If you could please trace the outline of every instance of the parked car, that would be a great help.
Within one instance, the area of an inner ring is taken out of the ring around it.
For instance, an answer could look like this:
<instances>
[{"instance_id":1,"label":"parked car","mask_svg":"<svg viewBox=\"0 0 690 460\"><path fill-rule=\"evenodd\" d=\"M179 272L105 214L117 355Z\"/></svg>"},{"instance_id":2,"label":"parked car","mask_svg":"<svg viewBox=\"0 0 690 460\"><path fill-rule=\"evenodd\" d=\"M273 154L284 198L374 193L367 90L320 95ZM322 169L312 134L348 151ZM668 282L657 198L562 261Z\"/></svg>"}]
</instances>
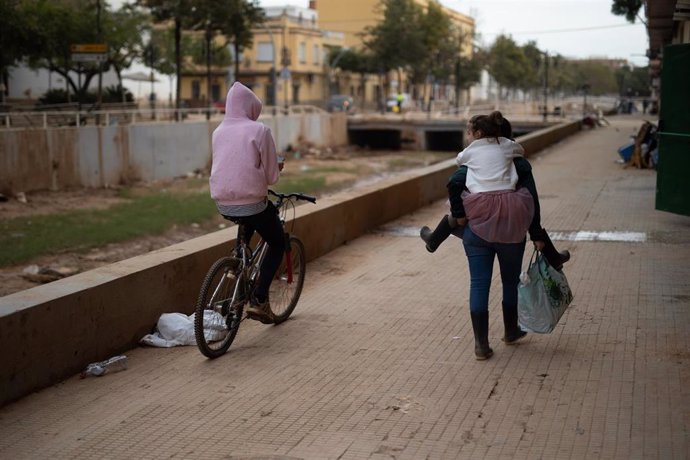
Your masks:
<instances>
[{"instance_id":1,"label":"parked car","mask_svg":"<svg viewBox=\"0 0 690 460\"><path fill-rule=\"evenodd\" d=\"M330 112L354 112L354 102L352 97L345 95L332 95L327 105L327 110Z\"/></svg>"}]
</instances>

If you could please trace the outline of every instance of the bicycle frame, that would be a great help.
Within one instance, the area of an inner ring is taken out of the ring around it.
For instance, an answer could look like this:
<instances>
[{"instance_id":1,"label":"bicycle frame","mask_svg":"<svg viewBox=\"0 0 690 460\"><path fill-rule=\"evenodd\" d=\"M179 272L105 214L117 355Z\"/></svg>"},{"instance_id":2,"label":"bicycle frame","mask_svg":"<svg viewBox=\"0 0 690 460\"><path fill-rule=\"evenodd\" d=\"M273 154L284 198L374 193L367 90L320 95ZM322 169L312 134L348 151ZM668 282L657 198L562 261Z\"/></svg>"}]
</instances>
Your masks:
<instances>
[{"instance_id":1,"label":"bicycle frame","mask_svg":"<svg viewBox=\"0 0 690 460\"><path fill-rule=\"evenodd\" d=\"M260 268L267 255L268 243L260 237L255 248L251 248L250 241L245 241L246 233L242 219L227 218L238 224L238 236L236 245L231 254L216 260L207 273L202 285L195 309L194 324L196 341L201 352L208 358L217 358L226 352L235 338L241 322L249 316L243 316L244 305L248 302L260 276ZM301 200L315 203L317 199L300 193L278 194L269 190L269 193L278 199L273 203L279 211L279 216L286 244L284 265L278 267L277 276L271 284L271 295L275 294L275 302L271 306L275 324L279 324L287 320L295 308L303 287L306 262L304 244L287 229L286 219L290 206L294 210L294 201Z\"/></svg>"}]
</instances>

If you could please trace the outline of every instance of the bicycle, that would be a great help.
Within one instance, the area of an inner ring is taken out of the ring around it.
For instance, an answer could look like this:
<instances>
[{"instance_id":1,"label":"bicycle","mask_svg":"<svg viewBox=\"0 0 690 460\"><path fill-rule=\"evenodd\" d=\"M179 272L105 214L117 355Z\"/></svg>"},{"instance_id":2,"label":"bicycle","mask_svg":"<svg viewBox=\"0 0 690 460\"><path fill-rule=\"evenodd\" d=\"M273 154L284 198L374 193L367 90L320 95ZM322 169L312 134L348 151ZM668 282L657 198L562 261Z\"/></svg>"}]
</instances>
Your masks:
<instances>
[{"instance_id":1,"label":"bicycle","mask_svg":"<svg viewBox=\"0 0 690 460\"><path fill-rule=\"evenodd\" d=\"M211 267L204 278L195 308L194 328L197 345L202 354L209 358L216 358L227 352L237 333L241 322L248 317L244 313L244 307L249 300L258 279L260 266L268 246L261 238L255 248L251 249L249 241L244 241L243 223L239 218L237 243L232 255L220 258ZM301 294L305 277L306 260L303 242L289 231L285 231L286 245L285 256L274 277L269 292L269 299L276 325L286 321L294 310ZM308 201L316 204L316 198L300 193L280 194L269 189L268 193L278 199L273 203L279 212L281 223L285 230L285 221L289 208L295 209L295 201Z\"/></svg>"}]
</instances>

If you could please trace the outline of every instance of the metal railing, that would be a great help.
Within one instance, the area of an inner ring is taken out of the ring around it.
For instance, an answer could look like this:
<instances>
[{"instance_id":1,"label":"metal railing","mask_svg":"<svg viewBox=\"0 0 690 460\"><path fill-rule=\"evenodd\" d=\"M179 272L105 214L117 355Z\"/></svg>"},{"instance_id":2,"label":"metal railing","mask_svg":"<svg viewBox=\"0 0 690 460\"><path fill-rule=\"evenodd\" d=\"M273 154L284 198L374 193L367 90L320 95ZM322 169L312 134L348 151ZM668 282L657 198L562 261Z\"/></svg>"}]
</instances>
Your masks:
<instances>
[{"instance_id":1,"label":"metal railing","mask_svg":"<svg viewBox=\"0 0 690 460\"><path fill-rule=\"evenodd\" d=\"M26 111L8 112L0 114L2 118L2 128L42 128L68 126L103 125L129 124L178 120L182 121L199 117L204 118L209 109L204 109L157 109L153 110L149 109L100 110L84 111L61 110L57 111ZM212 116L222 113L216 109L210 109Z\"/></svg>"},{"instance_id":2,"label":"metal railing","mask_svg":"<svg viewBox=\"0 0 690 460\"><path fill-rule=\"evenodd\" d=\"M122 124L132 124L179 121L203 121L209 113L211 119L218 119L224 117L224 109L203 107L205 108L192 108L176 109L172 108L142 109L138 108L114 110L62 110L30 111L12 111L0 113L0 128L46 128L51 127L95 125L106 126ZM325 110L315 106L307 105L292 105L286 113L284 107L272 106L265 106L262 112L262 116L281 116L299 114L328 114Z\"/></svg>"}]
</instances>

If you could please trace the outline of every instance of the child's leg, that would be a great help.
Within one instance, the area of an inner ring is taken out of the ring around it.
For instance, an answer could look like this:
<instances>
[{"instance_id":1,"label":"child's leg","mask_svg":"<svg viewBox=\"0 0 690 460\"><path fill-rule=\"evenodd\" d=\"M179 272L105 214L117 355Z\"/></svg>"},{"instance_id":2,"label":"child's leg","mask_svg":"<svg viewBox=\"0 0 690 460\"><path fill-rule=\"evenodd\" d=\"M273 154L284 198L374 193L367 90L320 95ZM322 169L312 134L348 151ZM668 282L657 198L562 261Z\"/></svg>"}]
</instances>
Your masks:
<instances>
[{"instance_id":1,"label":"child's leg","mask_svg":"<svg viewBox=\"0 0 690 460\"><path fill-rule=\"evenodd\" d=\"M453 218L451 215L448 219L453 221L455 225L451 230L451 234L463 240L463 235L467 221L466 217L457 218Z\"/></svg>"},{"instance_id":2,"label":"child's leg","mask_svg":"<svg viewBox=\"0 0 690 460\"><path fill-rule=\"evenodd\" d=\"M542 251L543 254L551 266L558 270L561 270L564 263L570 259L570 253L566 250L561 252L557 251L547 232L544 229L543 236L545 246Z\"/></svg>"},{"instance_id":3,"label":"child's leg","mask_svg":"<svg viewBox=\"0 0 690 460\"><path fill-rule=\"evenodd\" d=\"M425 226L420 230L420 236L426 243L426 249L430 252L434 252L442 242L446 240L457 225L456 219L446 214L439 222L435 229L432 231L429 227Z\"/></svg>"}]
</instances>

